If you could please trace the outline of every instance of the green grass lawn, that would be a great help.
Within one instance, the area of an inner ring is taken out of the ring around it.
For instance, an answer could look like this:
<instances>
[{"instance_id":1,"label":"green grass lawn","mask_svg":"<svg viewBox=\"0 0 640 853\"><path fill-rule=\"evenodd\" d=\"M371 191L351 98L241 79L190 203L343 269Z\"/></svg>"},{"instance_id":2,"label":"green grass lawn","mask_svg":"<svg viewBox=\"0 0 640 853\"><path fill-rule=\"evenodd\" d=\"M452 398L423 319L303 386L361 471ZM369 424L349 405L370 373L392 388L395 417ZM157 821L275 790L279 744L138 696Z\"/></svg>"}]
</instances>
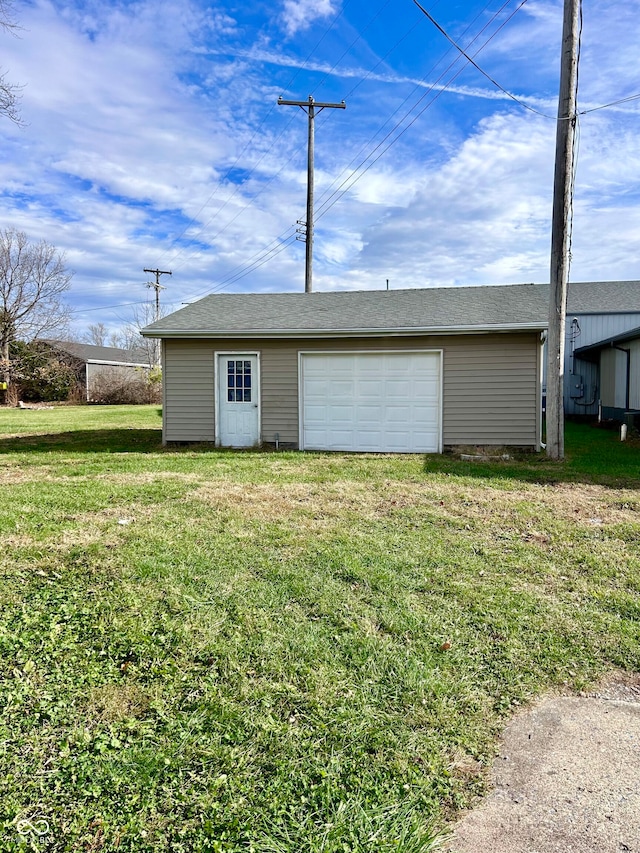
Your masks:
<instances>
[{"instance_id":1,"label":"green grass lawn","mask_svg":"<svg viewBox=\"0 0 640 853\"><path fill-rule=\"evenodd\" d=\"M547 690L582 689L613 668L640 671L640 447L609 432L568 424L566 462L553 464L535 455L493 464L466 463L445 457L229 452L203 447L162 448L158 407L65 407L32 411L0 409L0 575L0 850L261 853L413 853L434 849L434 839L484 788L498 733L513 710Z\"/></svg>"}]
</instances>

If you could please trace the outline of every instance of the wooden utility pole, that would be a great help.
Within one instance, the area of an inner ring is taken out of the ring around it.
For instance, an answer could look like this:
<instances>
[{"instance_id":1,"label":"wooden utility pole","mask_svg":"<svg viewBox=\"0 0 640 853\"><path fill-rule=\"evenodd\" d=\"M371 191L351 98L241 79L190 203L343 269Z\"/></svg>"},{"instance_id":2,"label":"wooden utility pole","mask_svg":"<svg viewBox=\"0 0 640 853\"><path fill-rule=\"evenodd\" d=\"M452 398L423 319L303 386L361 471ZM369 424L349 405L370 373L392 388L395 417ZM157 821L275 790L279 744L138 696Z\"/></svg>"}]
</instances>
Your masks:
<instances>
[{"instance_id":1,"label":"wooden utility pole","mask_svg":"<svg viewBox=\"0 0 640 853\"><path fill-rule=\"evenodd\" d=\"M285 100L279 96L278 105L289 105L301 107L308 115L308 133L307 196L306 223L298 223L305 226L304 238L306 243L305 283L305 292L312 292L312 270L314 225L313 221L314 211L314 116L325 108L333 108L346 109L345 101L338 103L317 103L310 94L308 101L295 101Z\"/></svg>"},{"instance_id":2,"label":"wooden utility pole","mask_svg":"<svg viewBox=\"0 0 640 853\"><path fill-rule=\"evenodd\" d=\"M160 291L165 288L160 285L160 276L164 274L172 275L172 271L164 271L157 269L150 269L144 268L144 272L155 274L156 279L155 283L148 283L147 287L155 289L155 314L154 321L157 322L160 318Z\"/></svg>"},{"instance_id":3,"label":"wooden utility pole","mask_svg":"<svg viewBox=\"0 0 640 853\"><path fill-rule=\"evenodd\" d=\"M143 272L155 274L155 282L147 283L147 287L155 289L155 312L154 321L157 322L160 318L160 290L165 289L160 283L160 276L164 274L172 275L172 271L163 271L159 269L152 269L144 268ZM160 365L161 348L159 340L154 340L151 354L154 367Z\"/></svg>"},{"instance_id":4,"label":"wooden utility pole","mask_svg":"<svg viewBox=\"0 0 640 853\"><path fill-rule=\"evenodd\" d=\"M551 250L547 377L547 399L546 416L547 454L552 460L564 459L564 360L567 293L570 261L571 213L573 190L574 149L577 117L577 92L580 14L580 0L564 0L564 9L560 87L557 120Z\"/></svg>"}]
</instances>

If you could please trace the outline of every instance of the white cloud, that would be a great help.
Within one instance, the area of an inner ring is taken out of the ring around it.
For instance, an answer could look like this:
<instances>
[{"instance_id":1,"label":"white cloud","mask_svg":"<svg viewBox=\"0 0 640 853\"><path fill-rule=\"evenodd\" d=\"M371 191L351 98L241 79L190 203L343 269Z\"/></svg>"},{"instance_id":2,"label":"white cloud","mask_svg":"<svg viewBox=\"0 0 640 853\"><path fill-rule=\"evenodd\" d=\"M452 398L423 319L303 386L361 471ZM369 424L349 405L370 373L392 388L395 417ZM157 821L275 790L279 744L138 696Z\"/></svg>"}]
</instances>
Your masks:
<instances>
[{"instance_id":1,"label":"white cloud","mask_svg":"<svg viewBox=\"0 0 640 853\"><path fill-rule=\"evenodd\" d=\"M388 211L383 218L368 229L362 251L352 264L368 271L383 270L396 281L396 286L410 286L497 283L545 278L548 224L551 204L553 129L541 119L519 119L510 114L484 120L472 134L442 166L423 167L413 162L414 182L413 197L408 205Z\"/></svg>"},{"instance_id":2,"label":"white cloud","mask_svg":"<svg viewBox=\"0 0 640 853\"><path fill-rule=\"evenodd\" d=\"M0 227L14 225L65 250L75 274L71 295L77 308L147 299L145 266L174 270L162 299L175 305L227 282L231 290L303 289L305 245L295 241L261 267L262 249L292 235L305 209L307 123L302 111L276 108L276 99L289 85L303 96L317 84L326 100L339 100L352 90L345 112L326 110L317 121L315 282L318 289L392 286L544 280L548 275L549 240L555 124L516 107L474 71L459 79L408 130L334 205L325 210L322 203L367 155L378 156L377 144L428 85L420 80L435 57L422 27L393 54L389 47L403 34L399 9L390 3L368 30L365 24L377 11L358 0L343 5L363 26L360 32L342 14L318 45L318 34L305 25L338 13L338 0L278 3L286 18L265 17L261 3L245 9L221 0L213 11L205 0L147 0L115 4L37 0L21 7L22 39L2 38L3 62L13 79L24 83L25 130L0 124L0 189L3 195ZM575 208L573 278L637 277L635 249L640 220L640 159L637 142L636 104L582 116ZM554 113L560 40L559 3L530 1L479 57L501 82L544 112ZM594 0L603 25L597 30L587 8L580 80L585 107L633 92L630 53L640 37L640 2L619 13L627 32L621 43L608 0ZM110 319L88 313L81 320ZM356 51L347 49L362 34Z\"/></svg>"},{"instance_id":3,"label":"white cloud","mask_svg":"<svg viewBox=\"0 0 640 853\"><path fill-rule=\"evenodd\" d=\"M325 18L336 13L336 0L284 0L283 21L286 32L290 36L308 28L318 19Z\"/></svg>"}]
</instances>

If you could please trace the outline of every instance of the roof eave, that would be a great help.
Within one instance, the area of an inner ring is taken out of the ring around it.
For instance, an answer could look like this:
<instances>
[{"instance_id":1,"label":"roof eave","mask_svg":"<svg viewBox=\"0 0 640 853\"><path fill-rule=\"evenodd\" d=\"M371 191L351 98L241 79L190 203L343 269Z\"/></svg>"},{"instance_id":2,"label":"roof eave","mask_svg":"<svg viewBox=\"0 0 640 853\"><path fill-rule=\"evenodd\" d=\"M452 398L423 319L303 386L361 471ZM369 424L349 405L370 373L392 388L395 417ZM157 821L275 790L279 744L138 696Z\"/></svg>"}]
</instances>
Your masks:
<instances>
[{"instance_id":1,"label":"roof eave","mask_svg":"<svg viewBox=\"0 0 640 853\"><path fill-rule=\"evenodd\" d=\"M142 368L148 368L150 364L142 362L108 361L110 360L96 359L80 359L88 364L97 365L110 366Z\"/></svg>"},{"instance_id":2,"label":"roof eave","mask_svg":"<svg viewBox=\"0 0 640 853\"><path fill-rule=\"evenodd\" d=\"M141 330L141 336L155 338L256 338L279 339L304 338L327 338L409 336L431 334L483 334L495 332L543 332L547 327L547 322L532 323L447 326L396 328L321 329L308 330L296 329L269 330L259 329L227 330L223 329L217 330L194 329L176 330Z\"/></svg>"}]
</instances>

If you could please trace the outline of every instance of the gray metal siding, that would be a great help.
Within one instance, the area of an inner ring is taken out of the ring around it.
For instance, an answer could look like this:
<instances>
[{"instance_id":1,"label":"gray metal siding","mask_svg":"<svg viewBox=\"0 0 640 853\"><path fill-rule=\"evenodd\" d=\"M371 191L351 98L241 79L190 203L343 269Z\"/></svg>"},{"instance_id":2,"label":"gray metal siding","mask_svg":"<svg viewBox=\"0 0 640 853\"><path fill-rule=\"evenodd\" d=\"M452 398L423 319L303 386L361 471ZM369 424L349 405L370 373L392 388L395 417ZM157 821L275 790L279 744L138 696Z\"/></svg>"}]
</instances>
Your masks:
<instances>
[{"instance_id":1,"label":"gray metal siding","mask_svg":"<svg viewBox=\"0 0 640 853\"><path fill-rule=\"evenodd\" d=\"M213 367L215 351L260 352L261 361L262 441L272 443L277 433L279 442L297 447L299 436L298 401L298 351L443 349L443 441L445 445L478 444L538 446L539 337L536 333L510 334L392 337L315 340L177 340L165 340L165 441L213 441L215 437L214 422L214 386Z\"/></svg>"},{"instance_id":2,"label":"gray metal siding","mask_svg":"<svg viewBox=\"0 0 640 853\"><path fill-rule=\"evenodd\" d=\"M625 313L601 314L567 314L567 336L569 336L571 324L573 317L577 317L580 327L580 333L575 341L575 347L582 347L617 335L640 326L640 311L631 312Z\"/></svg>"},{"instance_id":3,"label":"gray metal siding","mask_svg":"<svg viewBox=\"0 0 640 853\"><path fill-rule=\"evenodd\" d=\"M566 327L564 398L566 414L597 414L599 401L602 391L598 365L572 356L571 328L574 316L578 320L580 332L573 342L573 348L579 348L609 338L638 327L640 323L640 313L636 312L582 315L578 313L568 313ZM572 399L570 393L571 373L582 376L584 384L584 394L582 398Z\"/></svg>"}]
</instances>

